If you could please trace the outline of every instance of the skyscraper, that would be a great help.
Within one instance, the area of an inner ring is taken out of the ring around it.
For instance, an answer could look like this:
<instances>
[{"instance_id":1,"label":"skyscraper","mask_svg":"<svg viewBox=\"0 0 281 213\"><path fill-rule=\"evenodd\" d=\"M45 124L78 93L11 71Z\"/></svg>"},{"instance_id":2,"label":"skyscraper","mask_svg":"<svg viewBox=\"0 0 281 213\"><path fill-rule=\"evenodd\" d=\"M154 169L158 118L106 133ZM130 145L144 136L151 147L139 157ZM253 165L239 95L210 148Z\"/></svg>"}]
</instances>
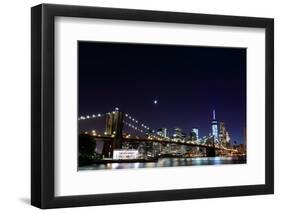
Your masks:
<instances>
[{"instance_id":1,"label":"skyscraper","mask_svg":"<svg viewBox=\"0 0 281 213\"><path fill-rule=\"evenodd\" d=\"M192 132L196 134L196 139L199 139L199 132L198 128L194 128L193 127Z\"/></svg>"},{"instance_id":2,"label":"skyscraper","mask_svg":"<svg viewBox=\"0 0 281 213\"><path fill-rule=\"evenodd\" d=\"M214 138L215 142L218 142L218 123L216 119L215 109L214 111L213 109L213 118L211 123L212 131L212 135Z\"/></svg>"},{"instance_id":3,"label":"skyscraper","mask_svg":"<svg viewBox=\"0 0 281 213\"><path fill-rule=\"evenodd\" d=\"M158 129L157 134L158 135L165 138L167 137L167 128L160 128L162 129Z\"/></svg>"},{"instance_id":4,"label":"skyscraper","mask_svg":"<svg viewBox=\"0 0 281 213\"><path fill-rule=\"evenodd\" d=\"M222 120L220 123L219 139L220 142L223 146L228 147L229 147L230 139L229 133L226 129L225 124Z\"/></svg>"},{"instance_id":5,"label":"skyscraper","mask_svg":"<svg viewBox=\"0 0 281 213\"><path fill-rule=\"evenodd\" d=\"M173 138L175 138L182 139L186 137L186 135L183 131L182 133L182 129L179 128L175 128L174 131Z\"/></svg>"},{"instance_id":6,"label":"skyscraper","mask_svg":"<svg viewBox=\"0 0 281 213\"><path fill-rule=\"evenodd\" d=\"M225 126L224 121L220 121L222 122L219 122L219 140L222 145L225 145L226 143L226 130Z\"/></svg>"}]
</instances>

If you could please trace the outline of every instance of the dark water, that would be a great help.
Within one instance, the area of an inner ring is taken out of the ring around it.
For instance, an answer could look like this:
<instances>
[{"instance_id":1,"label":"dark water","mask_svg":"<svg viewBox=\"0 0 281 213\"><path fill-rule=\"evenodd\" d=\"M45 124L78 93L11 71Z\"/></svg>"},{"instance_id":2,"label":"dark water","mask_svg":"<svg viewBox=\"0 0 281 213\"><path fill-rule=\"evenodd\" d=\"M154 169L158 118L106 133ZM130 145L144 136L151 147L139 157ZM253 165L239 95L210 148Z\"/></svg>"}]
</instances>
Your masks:
<instances>
[{"instance_id":1,"label":"dark water","mask_svg":"<svg viewBox=\"0 0 281 213\"><path fill-rule=\"evenodd\" d=\"M95 164L84 166L79 167L79 170L92 170L113 169L120 169L141 168L146 168L165 167L186 166L190 166L211 165L236 164L245 164L246 162L246 158L244 157L198 157L196 158L161 158L156 162L147 162L125 163L115 163L99 164Z\"/></svg>"}]
</instances>

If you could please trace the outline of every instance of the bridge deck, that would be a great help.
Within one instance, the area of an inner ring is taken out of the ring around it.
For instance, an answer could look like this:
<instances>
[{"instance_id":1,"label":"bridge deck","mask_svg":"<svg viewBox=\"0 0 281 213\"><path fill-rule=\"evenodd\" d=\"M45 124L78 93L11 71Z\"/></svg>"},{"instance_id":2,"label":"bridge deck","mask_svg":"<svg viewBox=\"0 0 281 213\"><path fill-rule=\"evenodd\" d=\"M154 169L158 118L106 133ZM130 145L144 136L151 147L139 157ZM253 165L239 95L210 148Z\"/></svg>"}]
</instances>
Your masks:
<instances>
[{"instance_id":1,"label":"bridge deck","mask_svg":"<svg viewBox=\"0 0 281 213\"><path fill-rule=\"evenodd\" d=\"M214 148L218 150L223 150L236 152L237 150L232 149L228 149L221 147L214 146L214 147L211 145L201 144L189 142L176 141L170 140L159 140L144 138L123 138L121 139L125 142L141 142L156 143L173 144L182 145L194 147L207 148ZM105 141L106 142L110 142L115 139L114 137L102 136L92 136L93 138Z\"/></svg>"}]
</instances>

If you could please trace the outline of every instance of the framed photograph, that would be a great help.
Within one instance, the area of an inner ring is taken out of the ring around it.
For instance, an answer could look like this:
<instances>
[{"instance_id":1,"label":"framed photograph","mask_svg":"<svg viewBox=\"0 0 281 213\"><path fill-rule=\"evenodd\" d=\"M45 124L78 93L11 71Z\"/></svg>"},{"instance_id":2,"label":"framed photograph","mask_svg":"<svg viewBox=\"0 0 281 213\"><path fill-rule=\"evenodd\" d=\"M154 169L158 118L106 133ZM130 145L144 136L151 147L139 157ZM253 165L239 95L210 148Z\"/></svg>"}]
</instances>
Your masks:
<instances>
[{"instance_id":1,"label":"framed photograph","mask_svg":"<svg viewBox=\"0 0 281 213\"><path fill-rule=\"evenodd\" d=\"M245 17L139 10L43 4L31 8L32 92L31 189L31 204L40 208L52 208L176 200L269 194L274 193L274 21L270 18Z\"/></svg>"}]
</instances>

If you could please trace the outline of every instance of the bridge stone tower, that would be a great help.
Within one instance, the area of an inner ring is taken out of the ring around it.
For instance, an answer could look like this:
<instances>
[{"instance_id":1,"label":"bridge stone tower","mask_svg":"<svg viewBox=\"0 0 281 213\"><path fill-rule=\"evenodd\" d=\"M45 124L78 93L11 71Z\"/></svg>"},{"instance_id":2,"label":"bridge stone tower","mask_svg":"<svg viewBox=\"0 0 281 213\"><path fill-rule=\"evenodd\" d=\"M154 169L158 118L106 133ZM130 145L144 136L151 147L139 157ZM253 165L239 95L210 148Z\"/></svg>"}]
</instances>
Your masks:
<instances>
[{"instance_id":1,"label":"bridge stone tower","mask_svg":"<svg viewBox=\"0 0 281 213\"><path fill-rule=\"evenodd\" d=\"M106 121L105 134L107 135L111 135L113 138L112 151L115 149L121 149L122 147L122 141L123 135L122 137L123 127L123 112L117 111L112 111L114 112L107 113L106 116Z\"/></svg>"},{"instance_id":2,"label":"bridge stone tower","mask_svg":"<svg viewBox=\"0 0 281 213\"><path fill-rule=\"evenodd\" d=\"M214 147L209 147L207 148L206 149L206 153L207 157L216 157L216 152Z\"/></svg>"},{"instance_id":3,"label":"bridge stone tower","mask_svg":"<svg viewBox=\"0 0 281 213\"><path fill-rule=\"evenodd\" d=\"M215 138L216 137L212 136L210 142L211 142L211 146L206 148L206 153L207 157L215 157L216 155L215 142Z\"/></svg>"}]
</instances>

